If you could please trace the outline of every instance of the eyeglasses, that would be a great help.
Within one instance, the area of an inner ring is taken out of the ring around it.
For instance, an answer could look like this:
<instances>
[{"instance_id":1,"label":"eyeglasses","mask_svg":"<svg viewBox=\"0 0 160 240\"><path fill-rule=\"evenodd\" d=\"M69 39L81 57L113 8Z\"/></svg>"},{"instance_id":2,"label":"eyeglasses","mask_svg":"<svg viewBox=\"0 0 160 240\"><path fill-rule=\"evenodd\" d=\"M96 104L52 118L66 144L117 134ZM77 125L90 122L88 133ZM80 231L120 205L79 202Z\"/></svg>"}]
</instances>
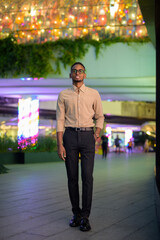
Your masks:
<instances>
[{"instance_id":1,"label":"eyeglasses","mask_svg":"<svg viewBox=\"0 0 160 240\"><path fill-rule=\"evenodd\" d=\"M85 73L85 70L81 69L76 70L78 69L72 69L72 73L78 74L77 73L77 71L80 75L81 74Z\"/></svg>"}]
</instances>

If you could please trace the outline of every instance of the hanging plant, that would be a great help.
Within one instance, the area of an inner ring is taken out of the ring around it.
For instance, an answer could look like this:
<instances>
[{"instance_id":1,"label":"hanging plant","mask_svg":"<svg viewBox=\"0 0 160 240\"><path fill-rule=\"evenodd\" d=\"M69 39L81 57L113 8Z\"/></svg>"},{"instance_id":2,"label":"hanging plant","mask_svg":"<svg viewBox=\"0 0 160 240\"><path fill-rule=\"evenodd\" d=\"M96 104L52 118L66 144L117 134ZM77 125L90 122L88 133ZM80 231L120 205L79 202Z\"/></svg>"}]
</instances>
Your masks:
<instances>
[{"instance_id":1,"label":"hanging plant","mask_svg":"<svg viewBox=\"0 0 160 240\"><path fill-rule=\"evenodd\" d=\"M120 42L130 44L134 42L143 44L148 42L151 40L147 37L139 38L129 38L125 39L120 37L111 38L107 38L97 41L98 40L93 40L87 37L83 38L78 38L74 40L68 39L60 39L54 42L48 42L40 44L31 43L29 44L18 44L15 38L11 35L4 39L0 39L0 76L4 78L11 77L16 77L21 74L26 75L30 77L47 77L48 74L53 73L61 74L60 63L62 63L65 68L73 64L76 59L84 57L88 50L91 45L95 48L95 54L97 58L100 52L103 48L116 43ZM55 64L51 65L51 60Z\"/></svg>"}]
</instances>

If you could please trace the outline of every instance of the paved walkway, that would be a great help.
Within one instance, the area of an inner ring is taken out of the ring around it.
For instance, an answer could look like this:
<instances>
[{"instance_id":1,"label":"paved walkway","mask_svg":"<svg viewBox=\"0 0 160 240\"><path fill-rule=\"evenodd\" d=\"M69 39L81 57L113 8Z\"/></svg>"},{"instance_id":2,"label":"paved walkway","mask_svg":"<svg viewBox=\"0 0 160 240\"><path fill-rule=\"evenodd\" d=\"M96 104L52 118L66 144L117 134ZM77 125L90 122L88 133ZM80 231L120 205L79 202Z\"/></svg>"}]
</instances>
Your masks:
<instances>
[{"instance_id":1,"label":"paved walkway","mask_svg":"<svg viewBox=\"0 0 160 240\"><path fill-rule=\"evenodd\" d=\"M68 198L67 181L64 163L60 162L42 164L8 165L9 173L0 175L0 240L95 240L160 240L159 232L157 227L154 204L154 169L155 157L154 153L134 153L130 154L124 153L119 154L113 153L109 153L106 161L100 157L96 157L95 163L94 180L94 189L92 211L90 218L92 229L90 232L82 232L77 228L72 228L67 225L72 216L70 203Z\"/></svg>"}]
</instances>

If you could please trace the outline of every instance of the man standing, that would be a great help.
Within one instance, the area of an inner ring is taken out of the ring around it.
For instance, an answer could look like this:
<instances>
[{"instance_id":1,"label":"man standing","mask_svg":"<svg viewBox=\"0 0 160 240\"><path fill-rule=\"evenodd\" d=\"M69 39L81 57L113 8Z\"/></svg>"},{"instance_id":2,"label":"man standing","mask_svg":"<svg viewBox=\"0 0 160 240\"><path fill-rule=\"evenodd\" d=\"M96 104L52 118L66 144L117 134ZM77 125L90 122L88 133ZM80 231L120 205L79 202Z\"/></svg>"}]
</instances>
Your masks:
<instances>
[{"instance_id":1,"label":"man standing","mask_svg":"<svg viewBox=\"0 0 160 240\"><path fill-rule=\"evenodd\" d=\"M93 174L95 150L95 142L99 137L100 132L103 127L104 118L102 108L101 99L99 94L96 90L86 87L83 80L86 78L85 68L83 64L79 62L75 62L71 67L70 79L71 77L73 86L69 89L63 90L59 95L57 103L57 138L58 154L61 159L65 161L68 180L68 187L70 199L72 207L72 211L74 215L69 224L72 227L80 226L80 231L89 231L91 228L89 221L89 217L91 209L93 184ZM82 189L82 209L79 205L79 191L78 178L79 152L81 155L81 167ZM94 123L94 119L96 122L96 126ZM95 133L93 128L95 126Z\"/></svg>"},{"instance_id":2,"label":"man standing","mask_svg":"<svg viewBox=\"0 0 160 240\"><path fill-rule=\"evenodd\" d=\"M107 157L108 147L108 137L106 135L102 135L101 139L102 141L101 145L102 147L102 158L106 158Z\"/></svg>"},{"instance_id":3,"label":"man standing","mask_svg":"<svg viewBox=\"0 0 160 240\"><path fill-rule=\"evenodd\" d=\"M115 140L116 152L116 153L119 152L120 154L120 145L121 139L120 139L118 134Z\"/></svg>"}]
</instances>

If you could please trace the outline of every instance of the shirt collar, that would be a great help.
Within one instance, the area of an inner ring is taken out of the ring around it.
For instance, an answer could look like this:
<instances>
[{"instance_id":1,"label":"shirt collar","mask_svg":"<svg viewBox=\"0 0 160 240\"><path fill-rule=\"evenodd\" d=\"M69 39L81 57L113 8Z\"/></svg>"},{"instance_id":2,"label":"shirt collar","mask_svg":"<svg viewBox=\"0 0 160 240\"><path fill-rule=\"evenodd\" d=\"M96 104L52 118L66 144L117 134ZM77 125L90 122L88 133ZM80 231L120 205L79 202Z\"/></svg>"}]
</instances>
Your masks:
<instances>
[{"instance_id":1,"label":"shirt collar","mask_svg":"<svg viewBox=\"0 0 160 240\"><path fill-rule=\"evenodd\" d=\"M85 84L83 84L80 88L79 90L83 92L85 92L86 88ZM78 90L78 88L74 85L73 84L73 89L76 93Z\"/></svg>"}]
</instances>

